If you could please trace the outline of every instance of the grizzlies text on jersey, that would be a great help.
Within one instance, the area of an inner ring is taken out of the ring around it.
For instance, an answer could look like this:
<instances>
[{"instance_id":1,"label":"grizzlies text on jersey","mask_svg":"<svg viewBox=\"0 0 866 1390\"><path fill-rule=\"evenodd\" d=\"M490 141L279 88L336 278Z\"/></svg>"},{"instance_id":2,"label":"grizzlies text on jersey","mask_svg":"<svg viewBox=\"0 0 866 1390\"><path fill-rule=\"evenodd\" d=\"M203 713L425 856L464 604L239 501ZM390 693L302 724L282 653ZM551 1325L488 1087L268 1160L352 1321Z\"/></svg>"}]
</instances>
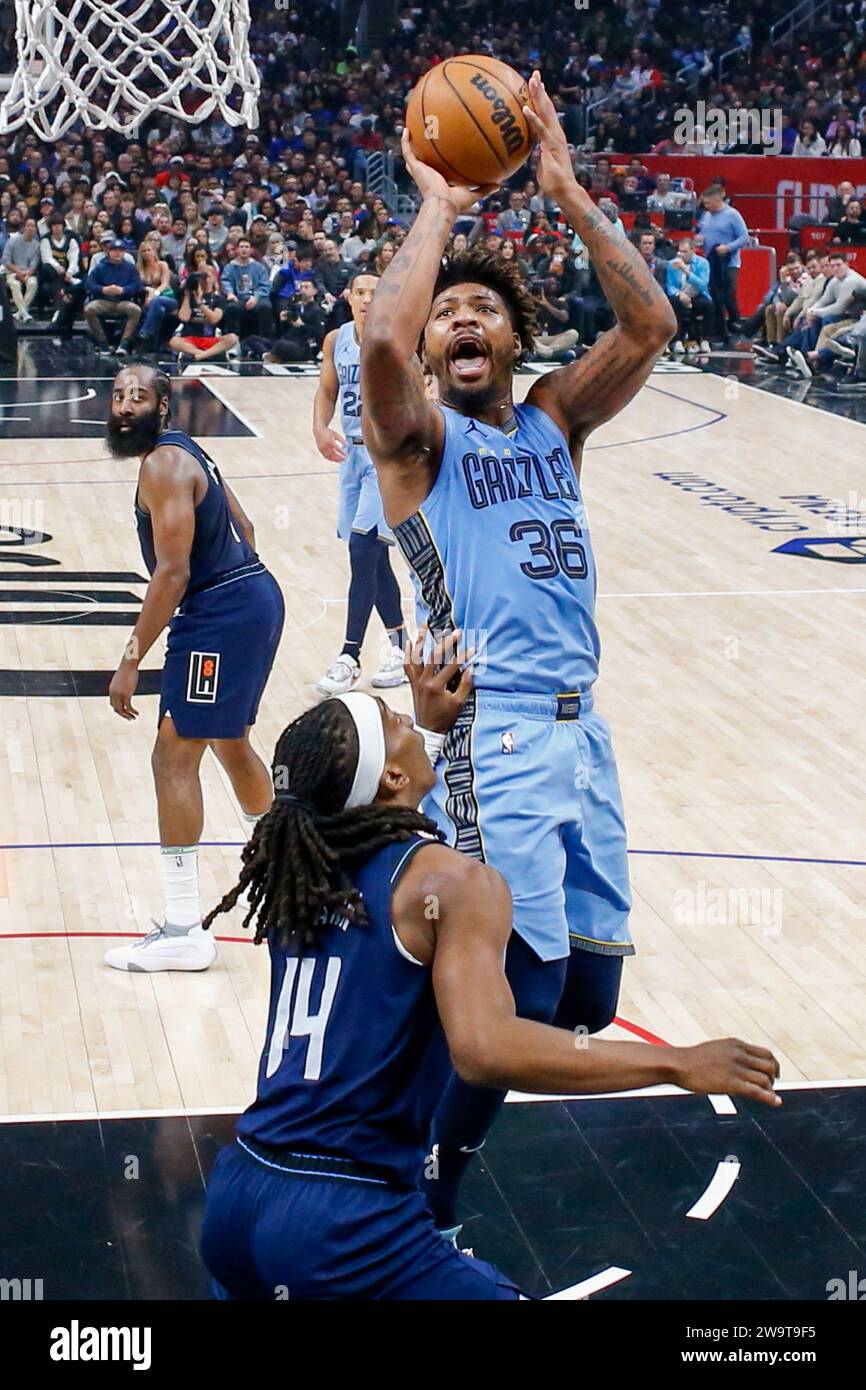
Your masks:
<instances>
[{"instance_id":1,"label":"grizzlies text on jersey","mask_svg":"<svg viewBox=\"0 0 866 1390\"><path fill-rule=\"evenodd\" d=\"M590 690L598 672L599 642L594 617L596 578L583 501L565 437L549 416L535 406L515 406L516 431L510 434L444 407L445 435L438 477L419 511L396 529L397 540L418 578L434 635L460 627L467 644L478 648L475 684L484 689L546 693Z\"/></svg>"}]
</instances>

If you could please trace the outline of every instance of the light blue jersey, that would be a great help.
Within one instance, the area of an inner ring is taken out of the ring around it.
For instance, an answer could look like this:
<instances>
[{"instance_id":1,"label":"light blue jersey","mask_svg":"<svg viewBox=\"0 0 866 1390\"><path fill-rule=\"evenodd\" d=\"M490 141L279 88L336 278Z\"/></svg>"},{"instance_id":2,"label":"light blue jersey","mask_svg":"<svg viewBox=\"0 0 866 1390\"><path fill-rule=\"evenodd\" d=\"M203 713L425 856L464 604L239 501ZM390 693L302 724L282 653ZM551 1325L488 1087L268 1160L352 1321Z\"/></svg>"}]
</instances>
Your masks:
<instances>
[{"instance_id":1,"label":"light blue jersey","mask_svg":"<svg viewBox=\"0 0 866 1390\"><path fill-rule=\"evenodd\" d=\"M367 533L375 527L379 539L388 544L393 544L393 535L385 521L376 472L361 435L360 346L356 335L354 323L350 321L339 328L334 343L333 357L339 383L339 406L341 429L347 443L347 457L341 465L340 474L337 535L347 541L353 532Z\"/></svg>"},{"instance_id":2,"label":"light blue jersey","mask_svg":"<svg viewBox=\"0 0 866 1390\"><path fill-rule=\"evenodd\" d=\"M598 673L599 641L594 615L596 576L583 502L568 444L560 429L542 409L524 404L515 407L516 428L509 434L442 406L446 435L438 478L418 511L396 528L396 537L417 580L434 638L457 627L478 652L473 691L447 737L437 768L437 783L423 804L451 845L500 869L512 891L514 929L544 962L567 957L570 948L615 956L633 953L628 931L629 896L624 817L609 730L593 706L592 687Z\"/></svg>"},{"instance_id":3,"label":"light blue jersey","mask_svg":"<svg viewBox=\"0 0 866 1390\"><path fill-rule=\"evenodd\" d=\"M596 576L582 497L566 439L552 419L539 408L523 404L515 407L516 430L508 434L443 406L445 437L438 478L418 512L397 528L397 539L419 582L433 635L459 627L468 645L477 647L476 687L499 691L550 694L589 691L598 674L599 642L594 616Z\"/></svg>"},{"instance_id":4,"label":"light blue jersey","mask_svg":"<svg viewBox=\"0 0 866 1390\"><path fill-rule=\"evenodd\" d=\"M349 442L360 442L361 436L360 349L353 320L338 328L334 344L333 359L339 383L339 409L342 432Z\"/></svg>"}]
</instances>

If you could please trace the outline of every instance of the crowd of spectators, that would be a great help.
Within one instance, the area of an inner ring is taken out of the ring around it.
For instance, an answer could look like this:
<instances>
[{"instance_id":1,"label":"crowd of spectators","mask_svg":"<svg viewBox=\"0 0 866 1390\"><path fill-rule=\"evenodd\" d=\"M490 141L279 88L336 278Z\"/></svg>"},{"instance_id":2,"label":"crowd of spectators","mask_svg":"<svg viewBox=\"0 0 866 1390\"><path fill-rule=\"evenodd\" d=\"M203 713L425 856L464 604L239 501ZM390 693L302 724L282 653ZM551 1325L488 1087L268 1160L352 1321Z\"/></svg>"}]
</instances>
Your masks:
<instances>
[{"instance_id":1,"label":"crowd of spectators","mask_svg":"<svg viewBox=\"0 0 866 1390\"><path fill-rule=\"evenodd\" d=\"M712 284L696 252L693 202L666 172L650 177L639 155L646 150L712 153L699 130L687 144L673 142L675 113L685 100L783 110L783 147L792 154L856 154L866 115L866 0L832 6L784 52L768 46L770 25L790 5L783 0L700 4L693 0L617 0L589 12L561 3L545 9L525 0L439 0L439 4L402 7L388 39L363 54L339 41L336 12L327 3L295 9L253 6L252 51L264 78L258 131L229 126L219 115L198 125L158 116L144 123L135 139L75 127L52 146L23 131L0 141L0 259L13 314L21 327L42 314L53 333L70 334L82 313L90 336L100 352L171 351L194 360L264 354L282 361L316 360L323 334L348 316L343 292L358 269L383 270L406 234L408 218L371 191L371 156L391 153L398 185L409 192L398 154L406 94L430 65L461 51L481 51L506 60L526 74L540 65L572 145L579 178L622 236L627 232L652 260L679 316L677 343L723 341L737 331L736 272L745 230L727 228L705 247ZM537 356L561 360L593 340L613 319L583 245L539 188L534 155L501 192L456 229L456 237L516 259L536 295L539 325ZM851 190L833 218L842 245L866 241L862 210ZM732 221L722 187L719 205L703 208L719 225ZM611 104L588 135L587 109L605 96ZM0 0L0 49L13 41ZM718 56L730 50L725 82L718 81Z\"/></svg>"}]
</instances>

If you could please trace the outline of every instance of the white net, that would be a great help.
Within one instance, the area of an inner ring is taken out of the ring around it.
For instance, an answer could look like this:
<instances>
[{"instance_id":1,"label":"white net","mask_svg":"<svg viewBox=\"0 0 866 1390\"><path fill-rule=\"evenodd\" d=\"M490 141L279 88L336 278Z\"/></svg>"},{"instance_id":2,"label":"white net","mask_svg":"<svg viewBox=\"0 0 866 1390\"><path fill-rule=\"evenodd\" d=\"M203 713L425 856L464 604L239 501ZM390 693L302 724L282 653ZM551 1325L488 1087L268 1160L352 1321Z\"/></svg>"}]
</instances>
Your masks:
<instances>
[{"instance_id":1,"label":"white net","mask_svg":"<svg viewBox=\"0 0 866 1390\"><path fill-rule=\"evenodd\" d=\"M143 120L157 112L197 124L218 111L229 124L257 127L260 79L249 49L250 0L16 0L18 68L0 108L0 134L27 124L48 141L58 140L78 120L91 127L135 136Z\"/></svg>"}]
</instances>

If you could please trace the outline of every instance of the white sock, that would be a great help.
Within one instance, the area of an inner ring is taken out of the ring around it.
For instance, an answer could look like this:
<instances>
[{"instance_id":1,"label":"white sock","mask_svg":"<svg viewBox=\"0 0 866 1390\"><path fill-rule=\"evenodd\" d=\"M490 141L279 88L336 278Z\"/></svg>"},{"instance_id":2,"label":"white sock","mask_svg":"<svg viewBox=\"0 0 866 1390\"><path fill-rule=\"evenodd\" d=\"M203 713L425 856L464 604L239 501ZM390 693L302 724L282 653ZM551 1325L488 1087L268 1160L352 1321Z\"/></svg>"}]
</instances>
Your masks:
<instances>
[{"instance_id":1,"label":"white sock","mask_svg":"<svg viewBox=\"0 0 866 1390\"><path fill-rule=\"evenodd\" d=\"M165 901L165 921L167 925L188 929L201 924L202 918L198 878L198 845L182 847L162 847L160 855Z\"/></svg>"}]
</instances>

